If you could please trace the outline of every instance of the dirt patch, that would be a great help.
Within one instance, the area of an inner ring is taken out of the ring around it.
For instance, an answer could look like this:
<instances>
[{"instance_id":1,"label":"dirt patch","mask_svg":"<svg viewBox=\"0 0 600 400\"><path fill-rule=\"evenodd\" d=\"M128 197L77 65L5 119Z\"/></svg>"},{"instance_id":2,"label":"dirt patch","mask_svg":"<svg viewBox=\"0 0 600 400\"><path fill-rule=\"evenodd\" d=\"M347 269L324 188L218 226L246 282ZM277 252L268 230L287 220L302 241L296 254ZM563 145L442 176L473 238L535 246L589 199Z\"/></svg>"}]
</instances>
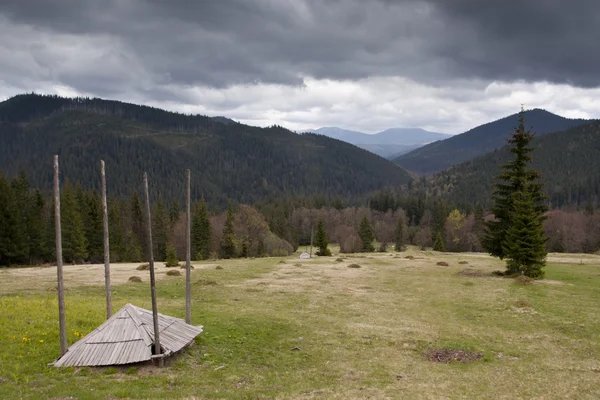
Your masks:
<instances>
[{"instance_id":1,"label":"dirt patch","mask_svg":"<svg viewBox=\"0 0 600 400\"><path fill-rule=\"evenodd\" d=\"M436 265L441 266L449 266L449 264L448 263L444 261L439 261L441 262L437 262Z\"/></svg>"},{"instance_id":2,"label":"dirt patch","mask_svg":"<svg viewBox=\"0 0 600 400\"><path fill-rule=\"evenodd\" d=\"M484 271L472 269L471 268L467 268L458 272L457 275L471 277L482 277L487 276L487 275Z\"/></svg>"},{"instance_id":3,"label":"dirt patch","mask_svg":"<svg viewBox=\"0 0 600 400\"><path fill-rule=\"evenodd\" d=\"M171 276L182 276L181 272L178 270L169 270L166 274L166 275Z\"/></svg>"},{"instance_id":4,"label":"dirt patch","mask_svg":"<svg viewBox=\"0 0 600 400\"><path fill-rule=\"evenodd\" d=\"M476 352L472 352L461 350L439 349L432 349L425 353L426 358L431 361L441 363L464 362L480 361L483 357L482 353Z\"/></svg>"},{"instance_id":5,"label":"dirt patch","mask_svg":"<svg viewBox=\"0 0 600 400\"><path fill-rule=\"evenodd\" d=\"M0 384L10 381L6 378L0 377Z\"/></svg>"},{"instance_id":6,"label":"dirt patch","mask_svg":"<svg viewBox=\"0 0 600 400\"><path fill-rule=\"evenodd\" d=\"M351 268L355 268L353 269L363 268L360 265L356 264L351 264L346 267Z\"/></svg>"},{"instance_id":7,"label":"dirt patch","mask_svg":"<svg viewBox=\"0 0 600 400\"><path fill-rule=\"evenodd\" d=\"M127 280L130 282L137 283L141 283L142 281L142 279L140 277L136 276L132 276Z\"/></svg>"},{"instance_id":8,"label":"dirt patch","mask_svg":"<svg viewBox=\"0 0 600 400\"><path fill-rule=\"evenodd\" d=\"M200 280L196 281L196 284L204 286L212 286L217 285L217 282L213 280L199 279Z\"/></svg>"}]
</instances>

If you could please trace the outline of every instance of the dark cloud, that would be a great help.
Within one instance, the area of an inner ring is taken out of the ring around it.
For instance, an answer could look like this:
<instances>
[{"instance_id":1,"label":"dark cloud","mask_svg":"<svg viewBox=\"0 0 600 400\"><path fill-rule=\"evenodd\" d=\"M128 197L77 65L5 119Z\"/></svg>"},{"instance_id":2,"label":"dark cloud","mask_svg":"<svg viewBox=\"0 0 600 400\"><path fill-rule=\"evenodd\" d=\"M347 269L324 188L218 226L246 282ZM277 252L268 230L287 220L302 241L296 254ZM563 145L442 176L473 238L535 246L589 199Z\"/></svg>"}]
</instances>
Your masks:
<instances>
[{"instance_id":1,"label":"dark cloud","mask_svg":"<svg viewBox=\"0 0 600 400\"><path fill-rule=\"evenodd\" d=\"M433 85L456 79L547 81L589 87L600 85L600 53L596 49L600 36L600 1L573 0L569 5L560 0L507 0L492 2L473 0L218 0L185 1L137 0L100 2L93 0L3 0L0 4L0 13L11 26L30 26L29 36L14 37L3 35L3 41L15 41L28 46L28 51L41 60L41 66L54 71L56 76L80 90L102 91L109 93L137 86L144 91L144 83L136 81L135 70L146 80L146 85L205 85L213 87L225 87L237 84L271 83L300 86L307 75L318 79L353 80L376 76L402 76ZM60 59L70 50L61 45L61 35L77 36L82 44L90 43L89 53L80 55L81 67L77 74L63 73L59 69L71 70L47 55ZM109 53L111 58L109 70L116 79L113 85L108 75L95 69L107 70L103 58ZM52 35L44 44L39 47L39 36ZM108 38L99 46L91 40L95 37Z\"/></svg>"}]
</instances>

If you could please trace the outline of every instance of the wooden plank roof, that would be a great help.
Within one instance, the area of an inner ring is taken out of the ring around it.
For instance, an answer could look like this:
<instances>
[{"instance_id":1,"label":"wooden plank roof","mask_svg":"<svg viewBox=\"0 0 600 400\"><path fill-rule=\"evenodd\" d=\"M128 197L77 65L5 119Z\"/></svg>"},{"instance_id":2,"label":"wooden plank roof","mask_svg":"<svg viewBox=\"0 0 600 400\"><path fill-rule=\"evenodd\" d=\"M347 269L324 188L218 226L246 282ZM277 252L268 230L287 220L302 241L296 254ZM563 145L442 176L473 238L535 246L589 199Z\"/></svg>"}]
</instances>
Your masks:
<instances>
[{"instance_id":1,"label":"wooden plank roof","mask_svg":"<svg viewBox=\"0 0 600 400\"><path fill-rule=\"evenodd\" d=\"M147 361L151 359L154 340L154 335L152 311L147 310L130 304L126 305L97 328L80 340L72 345L62 357L53 364L57 367L64 366L99 366L120 365ZM192 342L196 336L202 332L202 326L194 326L186 324L184 320L158 313L160 339L162 351L167 356L181 350Z\"/></svg>"}]
</instances>

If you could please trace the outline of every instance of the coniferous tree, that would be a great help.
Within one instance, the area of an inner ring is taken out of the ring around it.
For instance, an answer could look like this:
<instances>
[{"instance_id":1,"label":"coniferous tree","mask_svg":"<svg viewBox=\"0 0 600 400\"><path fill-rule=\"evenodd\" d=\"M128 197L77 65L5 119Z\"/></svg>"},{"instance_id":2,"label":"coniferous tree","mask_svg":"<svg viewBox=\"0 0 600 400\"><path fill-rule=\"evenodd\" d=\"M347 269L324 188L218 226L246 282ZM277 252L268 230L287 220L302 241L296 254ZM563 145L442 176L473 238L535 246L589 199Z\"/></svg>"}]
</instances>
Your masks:
<instances>
[{"instance_id":1,"label":"coniferous tree","mask_svg":"<svg viewBox=\"0 0 600 400\"><path fill-rule=\"evenodd\" d=\"M546 251L545 246L547 239L544 234L543 227L543 219L540 213L536 211L536 204L533 200L531 192L527 186L523 190L515 193L512 200L513 208L513 212L510 225L506 233L503 249L504 254L507 259L507 272L511 274L519 274L527 276L531 278L541 279L544 275L543 268L545 264Z\"/></svg>"},{"instance_id":2,"label":"coniferous tree","mask_svg":"<svg viewBox=\"0 0 600 400\"><path fill-rule=\"evenodd\" d=\"M484 210L480 203L475 207L474 216L474 221L472 229L472 233L476 235L480 242L485 232Z\"/></svg>"},{"instance_id":3,"label":"coniferous tree","mask_svg":"<svg viewBox=\"0 0 600 400\"><path fill-rule=\"evenodd\" d=\"M435 242L434 240L433 246L433 250L436 251L442 252L446 250L445 249L444 242L442 237L441 232L438 231L436 235Z\"/></svg>"},{"instance_id":4,"label":"coniferous tree","mask_svg":"<svg viewBox=\"0 0 600 400\"><path fill-rule=\"evenodd\" d=\"M317 226L317 230L315 236L315 245L318 249L316 254L319 256L331 256L331 252L328 248L328 241L327 234L324 227L323 220L319 219Z\"/></svg>"},{"instance_id":5,"label":"coniferous tree","mask_svg":"<svg viewBox=\"0 0 600 400\"><path fill-rule=\"evenodd\" d=\"M212 238L212 229L204 197L202 197L200 203L194 205L194 214L192 218L191 235L191 240L192 254L196 259L205 260L210 258Z\"/></svg>"},{"instance_id":6,"label":"coniferous tree","mask_svg":"<svg viewBox=\"0 0 600 400\"><path fill-rule=\"evenodd\" d=\"M395 251L399 251L397 252L403 251L404 245L404 219L401 215L398 219L398 220L395 232Z\"/></svg>"},{"instance_id":7,"label":"coniferous tree","mask_svg":"<svg viewBox=\"0 0 600 400\"><path fill-rule=\"evenodd\" d=\"M176 251L174 247L171 243L168 243L167 246L166 250L165 265L167 267L175 267L179 266L179 260Z\"/></svg>"},{"instance_id":8,"label":"coniferous tree","mask_svg":"<svg viewBox=\"0 0 600 400\"><path fill-rule=\"evenodd\" d=\"M362 243L362 252L373 252L375 249L372 243L375 239L375 237L371 226L366 216L365 216L361 222L359 227L359 231L358 233Z\"/></svg>"},{"instance_id":9,"label":"coniferous tree","mask_svg":"<svg viewBox=\"0 0 600 400\"><path fill-rule=\"evenodd\" d=\"M262 239L262 238L258 240L257 257L263 257L265 256L265 252L264 243Z\"/></svg>"},{"instance_id":10,"label":"coniferous tree","mask_svg":"<svg viewBox=\"0 0 600 400\"><path fill-rule=\"evenodd\" d=\"M0 173L0 265L10 266L12 264L17 262L25 256L23 245L26 240L24 233L20 227L18 208L14 197L14 192L8 180L4 175Z\"/></svg>"},{"instance_id":11,"label":"coniferous tree","mask_svg":"<svg viewBox=\"0 0 600 400\"><path fill-rule=\"evenodd\" d=\"M79 205L77 192L73 187L67 178L61 193L61 221L63 256L65 262L77 263L86 260L88 256L87 245L83 220L81 215L81 211Z\"/></svg>"},{"instance_id":12,"label":"coniferous tree","mask_svg":"<svg viewBox=\"0 0 600 400\"><path fill-rule=\"evenodd\" d=\"M29 190L29 182L23 170L11 181L8 195L9 205L12 215L12 225L10 228L13 251L13 262L20 263L24 263L28 258L30 250L30 243L28 235L28 220L31 204Z\"/></svg>"},{"instance_id":13,"label":"coniferous tree","mask_svg":"<svg viewBox=\"0 0 600 400\"><path fill-rule=\"evenodd\" d=\"M93 262L101 262L103 259L103 224L101 199L98 193L93 191L90 191L86 193L81 192L78 196L80 197L79 204L83 222L84 220L84 230L88 246L89 259Z\"/></svg>"},{"instance_id":14,"label":"coniferous tree","mask_svg":"<svg viewBox=\"0 0 600 400\"><path fill-rule=\"evenodd\" d=\"M47 252L45 244L45 221L44 217L45 211L45 200L40 190L36 189L31 195L28 215L27 226L29 245L29 262L32 263L39 262L45 259Z\"/></svg>"},{"instance_id":15,"label":"coniferous tree","mask_svg":"<svg viewBox=\"0 0 600 400\"><path fill-rule=\"evenodd\" d=\"M161 196L159 196L152 216L153 220L152 234L153 238L154 254L156 260L163 261L166 259L167 242L168 234L168 216L165 204Z\"/></svg>"},{"instance_id":16,"label":"coniferous tree","mask_svg":"<svg viewBox=\"0 0 600 400\"><path fill-rule=\"evenodd\" d=\"M147 247L147 243L146 234L144 228L144 218L142 208L141 199L137 192L133 191L130 193L129 207L131 215L131 228L141 248L142 254L146 254L148 250Z\"/></svg>"},{"instance_id":17,"label":"coniferous tree","mask_svg":"<svg viewBox=\"0 0 600 400\"><path fill-rule=\"evenodd\" d=\"M492 197L494 204L491 210L496 219L485 222L486 231L482 241L484 248L493 256L503 259L507 257L506 249L514 248L515 243L507 243L507 233L513 224L513 216L517 215L514 202L518 199L523 202L526 197L533 205L532 211L541 222L545 219L544 214L548 208L543 202L546 198L542 191L543 186L539 181L539 172L527 168L532 158L530 154L534 149L530 146L534 136L530 131L525 129L525 111L522 109L519 115L519 123L508 143L511 145L510 150L514 156L513 160L506 164L501 166L502 172L496 177L497 183L494 184L494 193ZM519 273L518 264L514 262L507 263L507 274ZM530 254L542 254L537 249ZM511 238L515 238L514 232Z\"/></svg>"},{"instance_id":18,"label":"coniferous tree","mask_svg":"<svg viewBox=\"0 0 600 400\"><path fill-rule=\"evenodd\" d=\"M233 226L234 218L233 212L230 202L228 208L227 215L220 244L220 254L223 259L236 258L235 238Z\"/></svg>"},{"instance_id":19,"label":"coniferous tree","mask_svg":"<svg viewBox=\"0 0 600 400\"><path fill-rule=\"evenodd\" d=\"M127 244L125 238L125 229L123 225L123 221L122 210L118 201L114 200L108 203L109 236L110 240L110 257L112 262L134 261L127 258ZM146 253L144 257L146 260Z\"/></svg>"}]
</instances>

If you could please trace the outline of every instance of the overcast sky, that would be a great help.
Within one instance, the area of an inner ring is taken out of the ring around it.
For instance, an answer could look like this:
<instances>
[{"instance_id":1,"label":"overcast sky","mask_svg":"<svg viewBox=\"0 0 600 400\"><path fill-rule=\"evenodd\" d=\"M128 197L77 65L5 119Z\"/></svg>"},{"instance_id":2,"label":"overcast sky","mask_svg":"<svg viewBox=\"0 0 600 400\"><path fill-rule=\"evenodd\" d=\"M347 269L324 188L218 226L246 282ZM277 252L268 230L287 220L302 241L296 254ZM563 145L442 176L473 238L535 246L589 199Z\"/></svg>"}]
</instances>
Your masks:
<instances>
[{"instance_id":1,"label":"overcast sky","mask_svg":"<svg viewBox=\"0 0 600 400\"><path fill-rule=\"evenodd\" d=\"M182 112L225 116L253 125L279 124L294 130L334 126L371 133L391 127L418 127L453 134L518 111L522 102L526 108L539 107L569 117L600 118L600 0L515 0L491 1L469 0L166 0L0 0L0 100L25 92L94 96L145 104Z\"/></svg>"}]
</instances>

